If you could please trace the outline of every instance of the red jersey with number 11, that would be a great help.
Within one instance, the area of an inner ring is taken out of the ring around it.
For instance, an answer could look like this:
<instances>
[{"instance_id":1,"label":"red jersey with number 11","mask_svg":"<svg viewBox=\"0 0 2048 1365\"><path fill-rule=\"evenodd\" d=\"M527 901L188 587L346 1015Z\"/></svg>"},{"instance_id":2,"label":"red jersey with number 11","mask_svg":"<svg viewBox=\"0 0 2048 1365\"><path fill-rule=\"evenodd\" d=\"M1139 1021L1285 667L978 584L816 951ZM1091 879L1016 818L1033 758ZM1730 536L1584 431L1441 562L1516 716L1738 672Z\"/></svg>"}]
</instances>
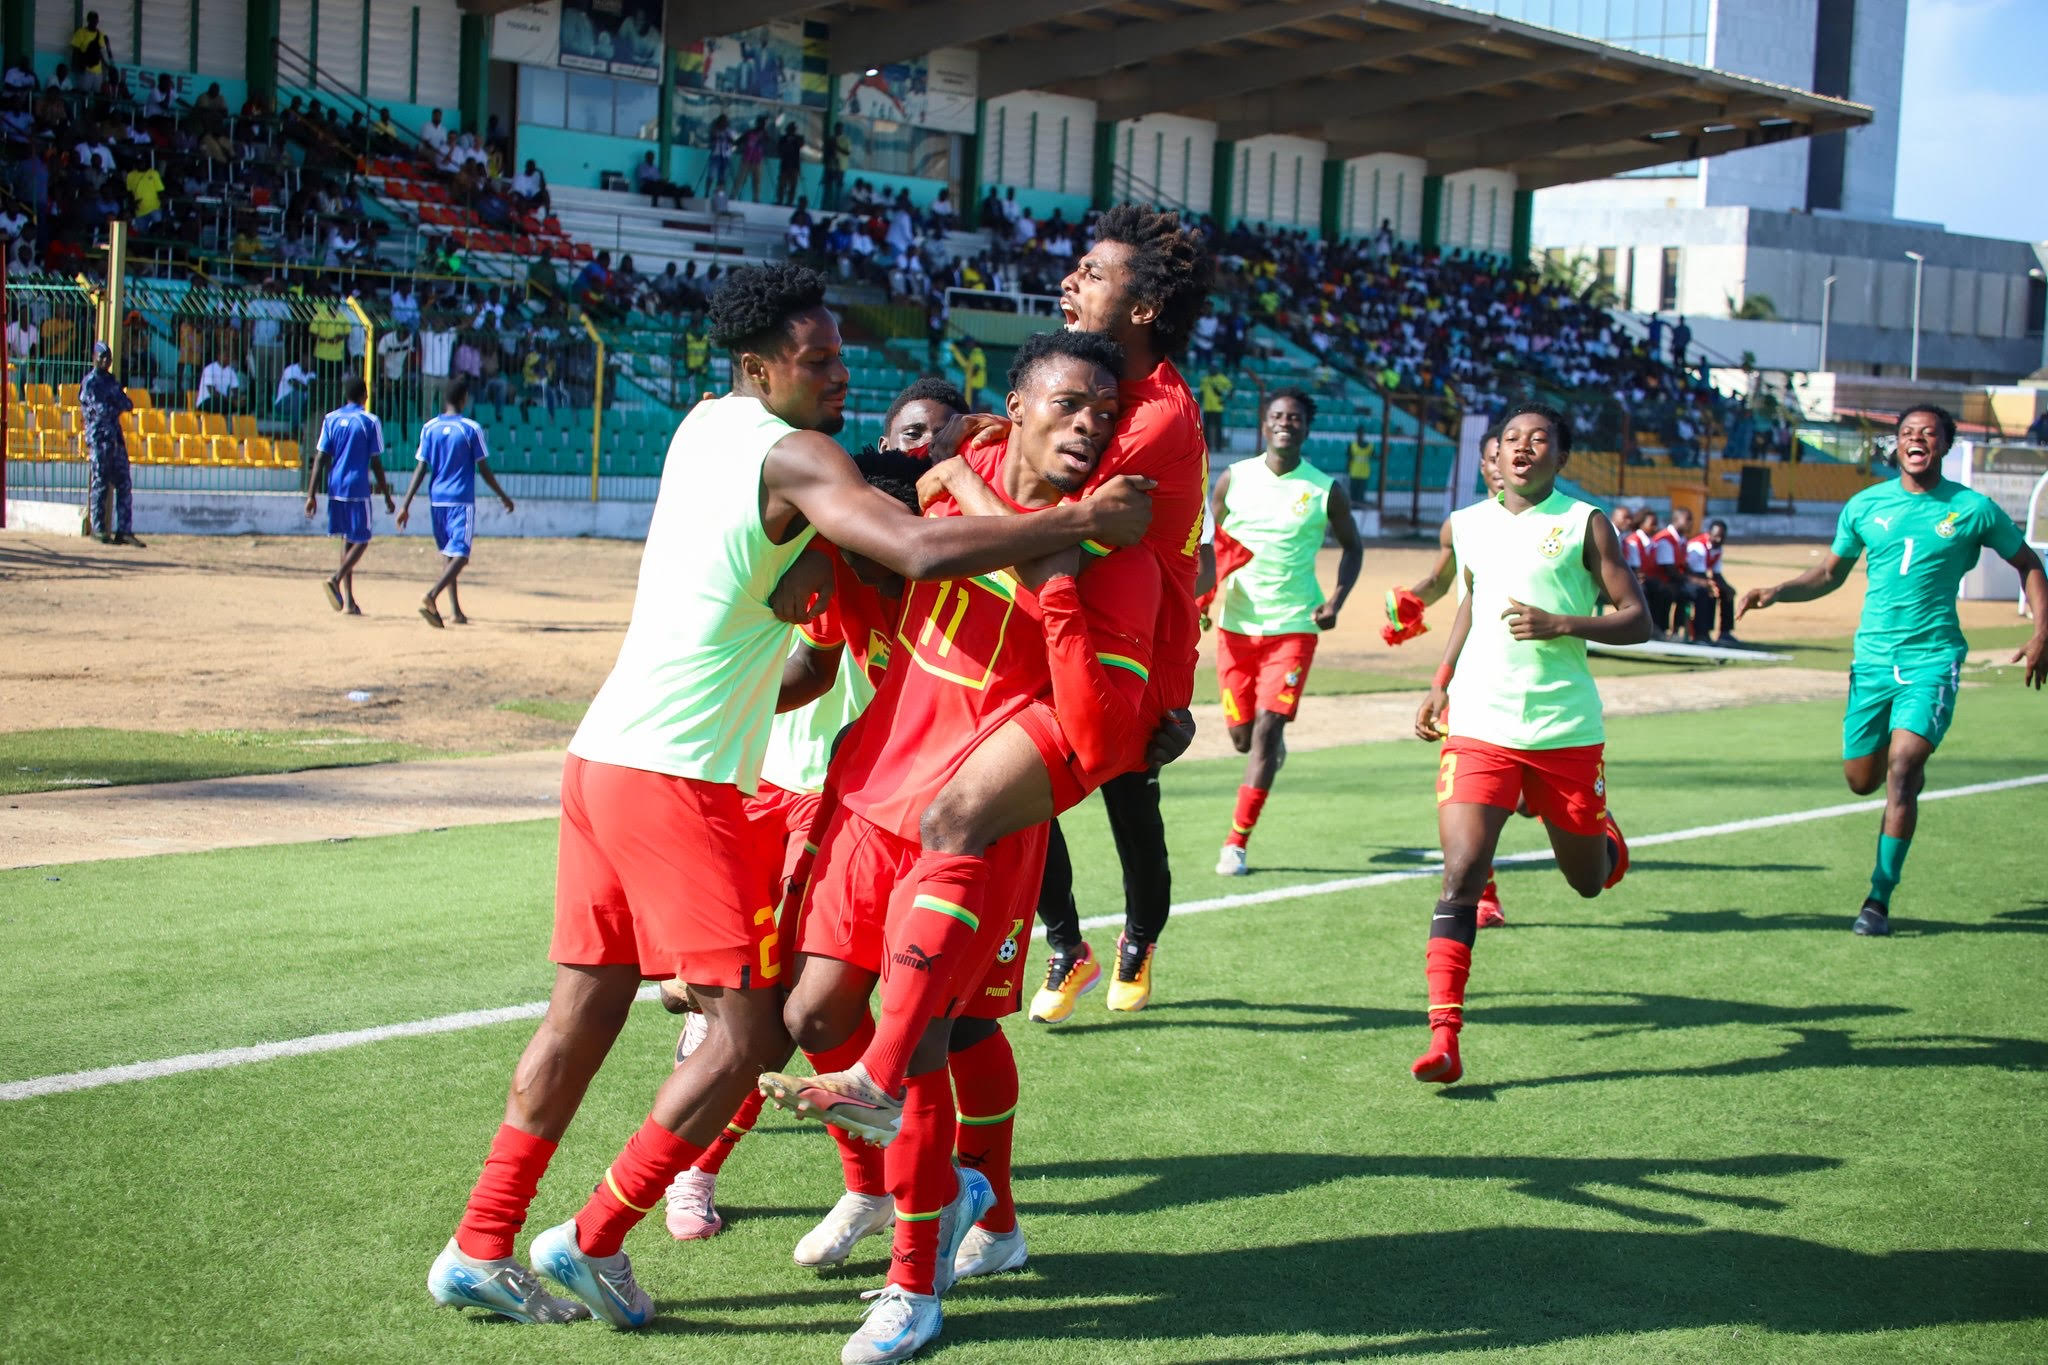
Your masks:
<instances>
[{"instance_id":1,"label":"red jersey with number 11","mask_svg":"<svg viewBox=\"0 0 2048 1365\"><path fill-rule=\"evenodd\" d=\"M1046 638L1045 611L1037 597L1006 570L974 577L908 585L891 666L872 703L850 730L834 765L844 807L914 843L920 839L919 820L949 779L980 743L1035 702L1052 699L1051 661ZM1096 660L1113 679L1128 680L1133 705L1147 684L1161 596L1161 572L1150 553L1120 551L1086 564L1079 578L1081 605ZM1001 496L998 474L1007 446L998 445L965 452L976 472ZM942 497L925 515L960 515L957 505Z\"/></svg>"}]
</instances>

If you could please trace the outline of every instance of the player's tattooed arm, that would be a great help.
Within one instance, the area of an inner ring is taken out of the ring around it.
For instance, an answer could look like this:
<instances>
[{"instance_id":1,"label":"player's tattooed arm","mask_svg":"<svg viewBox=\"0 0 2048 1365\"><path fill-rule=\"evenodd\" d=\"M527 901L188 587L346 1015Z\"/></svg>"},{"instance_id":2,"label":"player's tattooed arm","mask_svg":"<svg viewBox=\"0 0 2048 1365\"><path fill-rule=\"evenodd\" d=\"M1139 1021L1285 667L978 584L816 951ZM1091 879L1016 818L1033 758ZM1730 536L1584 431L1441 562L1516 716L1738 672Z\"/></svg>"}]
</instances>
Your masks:
<instances>
[{"instance_id":1,"label":"player's tattooed arm","mask_svg":"<svg viewBox=\"0 0 2048 1365\"><path fill-rule=\"evenodd\" d=\"M1829 552L1819 565L1796 577L1774 586L1750 589L1741 598L1737 613L1738 620L1750 610L1767 608L1779 601L1796 602L1811 601L1831 593L1843 585L1853 571L1855 560Z\"/></svg>"},{"instance_id":2,"label":"player's tattooed arm","mask_svg":"<svg viewBox=\"0 0 2048 1365\"><path fill-rule=\"evenodd\" d=\"M2030 640L2014 654L2009 662L2026 664L2024 684L2039 691L2048 677L2048 576L2038 555L2031 547L2023 544L2014 554L2007 557L2009 563L2020 573L2023 592L2035 624L2034 633Z\"/></svg>"},{"instance_id":3,"label":"player's tattooed arm","mask_svg":"<svg viewBox=\"0 0 2048 1365\"><path fill-rule=\"evenodd\" d=\"M1417 736L1427 741L1438 741L1446 737L1443 721L1448 708L1447 685L1454 672L1472 624L1472 596L1470 592L1470 577L1467 573L1467 593L1461 601L1446 642L1444 655L1430 690L1418 711L1414 728Z\"/></svg>"},{"instance_id":4,"label":"player's tattooed arm","mask_svg":"<svg viewBox=\"0 0 2048 1365\"><path fill-rule=\"evenodd\" d=\"M1622 559L1618 536L1604 514L1595 511L1589 515L1583 553L1584 564L1599 584L1602 597L1616 609L1603 615L1583 616L1554 613L1509 598L1509 606L1502 614L1514 639L1528 641L1572 636L1594 642L1622 645L1645 642L1650 636L1650 617L1638 581Z\"/></svg>"}]
</instances>

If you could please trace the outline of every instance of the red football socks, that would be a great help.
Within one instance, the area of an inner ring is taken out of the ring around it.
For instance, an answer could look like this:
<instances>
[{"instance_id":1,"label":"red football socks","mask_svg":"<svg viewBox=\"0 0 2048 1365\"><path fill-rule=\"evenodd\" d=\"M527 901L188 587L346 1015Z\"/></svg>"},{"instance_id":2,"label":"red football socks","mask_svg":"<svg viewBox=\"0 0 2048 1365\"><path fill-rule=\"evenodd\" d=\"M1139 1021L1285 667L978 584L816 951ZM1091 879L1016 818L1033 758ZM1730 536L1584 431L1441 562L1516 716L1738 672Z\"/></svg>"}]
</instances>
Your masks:
<instances>
[{"instance_id":1,"label":"red football socks","mask_svg":"<svg viewBox=\"0 0 2048 1365\"><path fill-rule=\"evenodd\" d=\"M848 1192L879 1197L888 1191L883 1159L883 1150L834 1126L827 1126L839 1152ZM859 1060L874 1037L875 1027L872 1016L864 1014L856 1032L839 1046L822 1052L805 1054L814 1071L821 1074L846 1070Z\"/></svg>"},{"instance_id":2,"label":"red football socks","mask_svg":"<svg viewBox=\"0 0 2048 1365\"><path fill-rule=\"evenodd\" d=\"M953 1167L954 1107L946 1068L908 1079L901 1133L884 1151L889 1190L895 1196L896 1222L888 1282L917 1294L934 1294L941 1214L958 1193L958 1178Z\"/></svg>"},{"instance_id":3,"label":"red football socks","mask_svg":"<svg viewBox=\"0 0 2048 1365\"><path fill-rule=\"evenodd\" d=\"M756 1090L748 1094L739 1107L734 1116L714 1140L692 1164L695 1169L716 1175L736 1145L752 1130L762 1110L765 1097Z\"/></svg>"},{"instance_id":4,"label":"red football socks","mask_svg":"<svg viewBox=\"0 0 2048 1365\"><path fill-rule=\"evenodd\" d=\"M471 1193L455 1235L458 1248L467 1256L491 1261L513 1255L514 1240L523 1225L539 1183L558 1144L507 1125L499 1127L480 1176Z\"/></svg>"},{"instance_id":5,"label":"red football socks","mask_svg":"<svg viewBox=\"0 0 2048 1365\"><path fill-rule=\"evenodd\" d=\"M607 1257L618 1252L628 1231L658 1206L673 1179L705 1151L671 1132L649 1117L607 1169L584 1208L576 1216L578 1247L589 1257Z\"/></svg>"},{"instance_id":6,"label":"red football socks","mask_svg":"<svg viewBox=\"0 0 2048 1365\"><path fill-rule=\"evenodd\" d=\"M1000 1029L989 1037L949 1056L949 1069L956 1099L955 1153L960 1166L980 1170L992 1186L996 1201L978 1224L991 1232L1006 1233L1017 1225L1011 1185L1011 1167L1015 1113L1019 1096L1018 1073L1010 1042Z\"/></svg>"},{"instance_id":7,"label":"red football socks","mask_svg":"<svg viewBox=\"0 0 2048 1365\"><path fill-rule=\"evenodd\" d=\"M1262 789L1241 785L1238 789L1232 830L1225 844L1242 848L1247 846L1250 835L1257 822L1269 793L1268 789Z\"/></svg>"},{"instance_id":8,"label":"red football socks","mask_svg":"<svg viewBox=\"0 0 2048 1365\"><path fill-rule=\"evenodd\" d=\"M891 1096L902 1091L910 1058L929 1025L972 980L961 979L968 968L978 972L985 965L973 961L986 892L988 862L979 856L922 853L891 899L881 983L882 1012L873 1041L861 1058L871 1079Z\"/></svg>"},{"instance_id":9,"label":"red football socks","mask_svg":"<svg viewBox=\"0 0 2048 1365\"><path fill-rule=\"evenodd\" d=\"M1465 992L1471 964L1471 946L1448 938L1432 938L1427 943L1425 972L1429 1002L1429 1020L1433 1028L1446 1027L1455 1031L1462 1027Z\"/></svg>"}]
</instances>

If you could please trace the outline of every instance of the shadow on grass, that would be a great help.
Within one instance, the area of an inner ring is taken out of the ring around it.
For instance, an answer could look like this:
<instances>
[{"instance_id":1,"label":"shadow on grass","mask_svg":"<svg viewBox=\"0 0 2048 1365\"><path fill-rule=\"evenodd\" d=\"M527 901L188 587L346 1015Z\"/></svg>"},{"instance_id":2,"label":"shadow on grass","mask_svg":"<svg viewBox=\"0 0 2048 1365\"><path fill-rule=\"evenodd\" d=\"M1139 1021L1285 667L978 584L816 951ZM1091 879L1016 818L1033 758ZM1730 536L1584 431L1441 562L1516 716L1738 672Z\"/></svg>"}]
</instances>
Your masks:
<instances>
[{"instance_id":1,"label":"shadow on grass","mask_svg":"<svg viewBox=\"0 0 2048 1365\"><path fill-rule=\"evenodd\" d=\"M1117 1342L1149 1348L1184 1341L1177 1362L1315 1361L1550 1344L1631 1334L1713 1328L1756 1329L1791 1335L1850 1335L1962 1324L2020 1322L2048 1312L2048 1253L1982 1248L1865 1253L1802 1239L1737 1231L1667 1232L1491 1227L1189 1252L1133 1240L1116 1252L1037 1252L1021 1274L964 1282L948 1296L944 1343L1011 1343L1018 1359L1030 1359L1034 1344L1086 1342L1104 1358L1120 1359ZM651 1332L846 1333L853 1325L844 1288L821 1287L748 1297L665 1301ZM1293 1338L1308 1334L1342 1343L1319 1349L1266 1355L1222 1346L1228 1338ZM816 1319L732 1320L727 1314L774 1308L822 1311Z\"/></svg>"},{"instance_id":2,"label":"shadow on grass","mask_svg":"<svg viewBox=\"0 0 2048 1365\"><path fill-rule=\"evenodd\" d=\"M1515 1193L1575 1207L1599 1209L1640 1222L1675 1227L1705 1226L1705 1219L1693 1213L1640 1206L1598 1191L1630 1191L1752 1211L1774 1212L1786 1207L1782 1201L1766 1196L1690 1188L1671 1181L1687 1179L1767 1179L1836 1169L1841 1163L1830 1157L1776 1154L1702 1160L1681 1159L1419 1156L1363 1156L1323 1153L1261 1153L1177 1156L1049 1163L1018 1168L1018 1189L1035 1190L1027 1181L1138 1178L1146 1182L1107 1199L1019 1201L1028 1212L1142 1215L1212 1202L1294 1192L1344 1180L1367 1178L1506 1182Z\"/></svg>"},{"instance_id":3,"label":"shadow on grass","mask_svg":"<svg viewBox=\"0 0 2048 1365\"><path fill-rule=\"evenodd\" d=\"M1886 1004L1846 1003L1788 1006L1645 993L1585 994L1551 1004L1529 994L1493 997L1477 992L1468 998L1473 1020L1495 1025L1585 1028L1621 1033L1733 1025L1792 1028L1805 1024L1906 1014L1905 1008ZM1219 1028L1267 1033L1313 1034L1423 1028L1421 1005L1400 1009L1310 1002L1270 1003L1217 998L1157 1003L1135 1017L1091 1023L1065 1024L1048 1031L1053 1037L1153 1029Z\"/></svg>"},{"instance_id":4,"label":"shadow on grass","mask_svg":"<svg viewBox=\"0 0 2048 1365\"><path fill-rule=\"evenodd\" d=\"M2048 1043L2033 1040L1966 1035L1938 1035L1860 1040L1843 1031L1794 1027L1797 1039L1771 1054L1693 1067L1623 1068L1486 1083L1452 1085L1443 1092L1447 1099L1490 1100L1505 1092L1561 1086L1665 1078L1711 1078L1762 1075L1807 1070L1890 1069L1981 1067L2014 1072L2048 1071Z\"/></svg>"},{"instance_id":5,"label":"shadow on grass","mask_svg":"<svg viewBox=\"0 0 2048 1365\"><path fill-rule=\"evenodd\" d=\"M1586 929L1590 928L1698 934L1727 932L1792 931L1846 932L1856 916L1852 908L1833 913L1754 914L1741 908L1699 911L1659 911L1657 919L1624 921L1607 925L1511 920L1511 924L1526 928ZM1909 912L1895 917L1892 924L1894 937L1936 937L1954 934L1981 935L2048 934L2048 903L2039 903L2029 908L1995 913L1988 921L1973 923L1939 920L1914 920Z\"/></svg>"}]
</instances>

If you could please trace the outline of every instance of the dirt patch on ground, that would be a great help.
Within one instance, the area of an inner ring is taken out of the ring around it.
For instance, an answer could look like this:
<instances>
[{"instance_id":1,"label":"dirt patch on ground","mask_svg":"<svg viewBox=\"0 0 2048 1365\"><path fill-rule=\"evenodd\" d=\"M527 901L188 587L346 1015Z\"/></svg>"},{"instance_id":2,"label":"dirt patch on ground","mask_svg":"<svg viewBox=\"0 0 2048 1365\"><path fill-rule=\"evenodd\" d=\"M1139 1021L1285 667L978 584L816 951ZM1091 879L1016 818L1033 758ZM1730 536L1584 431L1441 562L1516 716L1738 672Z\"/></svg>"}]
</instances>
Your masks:
<instances>
[{"instance_id":1,"label":"dirt patch on ground","mask_svg":"<svg viewBox=\"0 0 2048 1365\"><path fill-rule=\"evenodd\" d=\"M1 827L0 860L12 865L247 843L342 837L547 814L568 724L497 709L510 700L588 701L609 671L630 612L641 547L621 541L509 540L485 542L465 578L465 604L476 624L434 631L414 613L418 597L440 569L439 557L420 538L378 540L356 577L366 616L347 618L327 609L319 584L332 565L335 547L313 539L159 537L145 550L116 550L71 537L0 534L0 601L5 601L9 640L0 668L0 728L31 729L92 725L151 730L336 728L459 753L514 754L482 764L430 763L12 798ZM1602 693L1614 715L1840 696L1841 674L1808 668L1742 666L1602 679ZM1363 577L1339 628L1321 641L1317 663L1410 677L1424 676L1440 651L1440 633L1393 651L1378 639L1384 590L1425 573L1434 553L1426 548L1370 546ZM1321 747L1408 735L1419 694L1409 691L1311 698L1290 733L1294 748ZM1741 633L1754 643L1847 636L1863 598L1860 576L1832 598L1752 616ZM1818 561L1819 545L1733 547L1726 573L1740 587L1782 579ZM1197 757L1229 753L1217 707L1203 707ZM2010 625L2009 603L1963 604L1965 625ZM1433 628L1449 624L1448 603L1432 611ZM262 829L249 830L251 804L262 805Z\"/></svg>"}]
</instances>

